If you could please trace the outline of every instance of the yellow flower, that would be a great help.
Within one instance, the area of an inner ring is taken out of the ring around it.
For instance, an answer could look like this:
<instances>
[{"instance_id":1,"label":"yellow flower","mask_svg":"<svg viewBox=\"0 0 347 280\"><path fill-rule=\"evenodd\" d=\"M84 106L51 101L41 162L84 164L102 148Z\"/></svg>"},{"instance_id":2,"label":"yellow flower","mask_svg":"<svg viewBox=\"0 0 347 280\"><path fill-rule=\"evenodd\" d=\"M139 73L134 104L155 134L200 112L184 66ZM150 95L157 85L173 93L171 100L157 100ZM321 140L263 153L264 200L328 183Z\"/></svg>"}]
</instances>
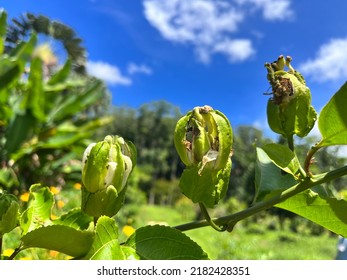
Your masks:
<instances>
[{"instance_id":1,"label":"yellow flower","mask_svg":"<svg viewBox=\"0 0 347 280\"><path fill-rule=\"evenodd\" d=\"M59 218L59 217L53 214L51 214L51 220L55 220Z\"/></svg>"},{"instance_id":2,"label":"yellow flower","mask_svg":"<svg viewBox=\"0 0 347 280\"><path fill-rule=\"evenodd\" d=\"M13 254L14 250L12 249L5 249L3 252L3 256L8 257L9 257Z\"/></svg>"},{"instance_id":3,"label":"yellow flower","mask_svg":"<svg viewBox=\"0 0 347 280\"><path fill-rule=\"evenodd\" d=\"M82 187L80 183L76 183L73 185L74 189L78 190L82 189L80 188Z\"/></svg>"},{"instance_id":4,"label":"yellow flower","mask_svg":"<svg viewBox=\"0 0 347 280\"><path fill-rule=\"evenodd\" d=\"M57 206L59 209L63 208L65 204L64 201L60 200L57 201Z\"/></svg>"},{"instance_id":5,"label":"yellow flower","mask_svg":"<svg viewBox=\"0 0 347 280\"><path fill-rule=\"evenodd\" d=\"M20 200L24 202L28 202L30 194L28 193L30 192L26 192L24 193L20 196Z\"/></svg>"},{"instance_id":6,"label":"yellow flower","mask_svg":"<svg viewBox=\"0 0 347 280\"><path fill-rule=\"evenodd\" d=\"M19 258L19 260L32 260L32 258L28 257L23 257Z\"/></svg>"},{"instance_id":7,"label":"yellow flower","mask_svg":"<svg viewBox=\"0 0 347 280\"><path fill-rule=\"evenodd\" d=\"M54 250L50 250L49 252L49 256L53 258L56 258L59 253L59 252Z\"/></svg>"},{"instance_id":8,"label":"yellow flower","mask_svg":"<svg viewBox=\"0 0 347 280\"><path fill-rule=\"evenodd\" d=\"M60 193L60 189L54 186L50 186L50 191L55 195L59 193Z\"/></svg>"},{"instance_id":9,"label":"yellow flower","mask_svg":"<svg viewBox=\"0 0 347 280\"><path fill-rule=\"evenodd\" d=\"M129 237L131 235L135 232L135 228L131 227L133 226L125 225L122 230L125 235Z\"/></svg>"}]
</instances>

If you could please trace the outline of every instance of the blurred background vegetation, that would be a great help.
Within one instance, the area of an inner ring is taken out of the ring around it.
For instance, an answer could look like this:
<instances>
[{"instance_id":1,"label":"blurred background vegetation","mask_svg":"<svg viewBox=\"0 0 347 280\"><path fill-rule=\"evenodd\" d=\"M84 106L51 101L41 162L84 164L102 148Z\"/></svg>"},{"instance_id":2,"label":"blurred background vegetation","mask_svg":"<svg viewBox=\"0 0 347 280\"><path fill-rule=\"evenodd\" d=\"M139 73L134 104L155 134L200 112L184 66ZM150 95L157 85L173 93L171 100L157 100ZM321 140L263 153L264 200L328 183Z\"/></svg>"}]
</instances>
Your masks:
<instances>
[{"instance_id":1,"label":"blurred background vegetation","mask_svg":"<svg viewBox=\"0 0 347 280\"><path fill-rule=\"evenodd\" d=\"M198 208L180 193L178 183L183 167L173 145L173 133L177 120L182 116L179 107L162 100L142 105L139 109L112 106L110 95L103 81L90 76L85 72L86 53L81 40L70 27L41 15L25 14L20 18L8 20L4 11L0 20L0 188L18 196L24 209L27 201L27 191L32 184L37 183L51 187L56 199L54 211L56 216L80 205L81 156L88 143L102 140L107 134L117 134L133 142L138 149L138 163L130 179L125 205L116 218L124 239L135 228L152 223L165 223L173 226L201 218ZM283 210L274 208L241 222L232 233L216 233L209 228L186 232L205 249L212 259L331 259L335 258L337 237L321 227ZM233 163L229 191L223 202L212 211L214 216L226 215L243 209L252 204L254 193L255 161L255 147L274 141L284 143L283 139L268 139L259 128L248 126L234 127ZM317 154L314 165L315 171L329 171L346 163L346 159L338 155L338 150L324 149ZM342 178L324 187L324 191L333 196L346 196L342 188L346 186L346 179ZM299 141L296 150L299 158L303 158L315 139L309 137ZM18 257L27 258L65 258L59 254L43 251L33 257L24 252ZM16 231L5 237L5 249L16 248L14 236L21 234ZM53 52L52 44L59 44L60 56Z\"/></svg>"}]
</instances>

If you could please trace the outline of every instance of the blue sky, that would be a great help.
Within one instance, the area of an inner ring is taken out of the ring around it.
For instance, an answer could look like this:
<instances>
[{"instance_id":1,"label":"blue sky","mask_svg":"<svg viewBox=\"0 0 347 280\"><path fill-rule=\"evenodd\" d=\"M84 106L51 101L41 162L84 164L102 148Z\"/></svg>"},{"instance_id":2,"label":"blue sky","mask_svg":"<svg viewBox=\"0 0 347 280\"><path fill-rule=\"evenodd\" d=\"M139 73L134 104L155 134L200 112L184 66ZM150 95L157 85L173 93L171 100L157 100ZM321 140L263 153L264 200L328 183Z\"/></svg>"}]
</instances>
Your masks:
<instances>
[{"instance_id":1,"label":"blue sky","mask_svg":"<svg viewBox=\"0 0 347 280\"><path fill-rule=\"evenodd\" d=\"M209 105L225 113L233 125L253 125L266 130L266 103L269 97L262 94L269 89L264 63L274 61L280 54L293 56L293 66L304 74L312 93L313 104L319 112L332 95L347 80L347 2L343 0L320 1L312 0L299 1L289 0L78 0L71 1L63 0L50 1L0 0L0 4L9 14L10 18L17 17L24 12L42 14L71 26L83 40L88 53L88 70L106 81L112 94L112 104L138 107L145 103L164 99L180 107L183 113L198 105Z\"/></svg>"}]
</instances>

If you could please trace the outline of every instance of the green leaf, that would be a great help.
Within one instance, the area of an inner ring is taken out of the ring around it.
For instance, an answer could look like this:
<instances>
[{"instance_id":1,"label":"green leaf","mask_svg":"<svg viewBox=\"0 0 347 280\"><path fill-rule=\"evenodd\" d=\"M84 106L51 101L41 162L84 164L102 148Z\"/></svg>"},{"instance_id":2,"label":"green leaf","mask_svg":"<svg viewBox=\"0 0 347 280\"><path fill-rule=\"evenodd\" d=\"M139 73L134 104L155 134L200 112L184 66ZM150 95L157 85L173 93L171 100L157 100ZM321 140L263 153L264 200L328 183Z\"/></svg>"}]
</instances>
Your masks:
<instances>
[{"instance_id":1,"label":"green leaf","mask_svg":"<svg viewBox=\"0 0 347 280\"><path fill-rule=\"evenodd\" d=\"M79 230L86 230L89 226L92 221L93 221L92 217L82 212L80 208L75 208L77 209L73 209L67 213L59 217L59 219L53 221L53 224L58 225L64 225Z\"/></svg>"},{"instance_id":2,"label":"green leaf","mask_svg":"<svg viewBox=\"0 0 347 280\"><path fill-rule=\"evenodd\" d=\"M219 200L225 196L228 186L230 176L231 164L230 158L225 168L220 170L205 170L199 176L199 171L201 167L200 164L196 166L188 167L185 169L180 179L179 186L186 197L190 198L194 203L203 202L207 207L212 208L219 202Z\"/></svg>"},{"instance_id":3,"label":"green leaf","mask_svg":"<svg viewBox=\"0 0 347 280\"><path fill-rule=\"evenodd\" d=\"M66 80L70 73L71 67L71 61L69 60L67 60L63 67L53 75L52 76L47 83L49 85L56 85L56 84L64 82Z\"/></svg>"},{"instance_id":4,"label":"green leaf","mask_svg":"<svg viewBox=\"0 0 347 280\"><path fill-rule=\"evenodd\" d=\"M319 116L318 121L318 126L323 138L319 145L319 146L342 145L347 145L347 112L346 108L347 100L347 81L337 92L323 108Z\"/></svg>"},{"instance_id":5,"label":"green leaf","mask_svg":"<svg viewBox=\"0 0 347 280\"><path fill-rule=\"evenodd\" d=\"M118 228L113 219L105 216L101 216L98 220L96 227L94 241L88 253L84 259L99 260L124 260L125 257L119 243L118 238Z\"/></svg>"},{"instance_id":6,"label":"green leaf","mask_svg":"<svg viewBox=\"0 0 347 280\"><path fill-rule=\"evenodd\" d=\"M0 170L0 186L2 187L9 188L15 186L19 186L19 183L18 178L14 170L10 167L2 167Z\"/></svg>"},{"instance_id":7,"label":"green leaf","mask_svg":"<svg viewBox=\"0 0 347 280\"><path fill-rule=\"evenodd\" d=\"M17 113L13 115L6 130L5 139L6 137L5 148L6 152L10 155L16 152L20 147L31 135L33 130L36 123L36 120L32 114L30 110L26 110L25 113Z\"/></svg>"},{"instance_id":8,"label":"green leaf","mask_svg":"<svg viewBox=\"0 0 347 280\"><path fill-rule=\"evenodd\" d=\"M87 138L90 134L87 132L79 131L77 126L75 131L68 132L60 131L59 130L59 126L57 132L54 136L49 137L46 141L39 142L37 146L42 149L60 149L66 147L68 147L73 144L82 139L83 139Z\"/></svg>"},{"instance_id":9,"label":"green leaf","mask_svg":"<svg viewBox=\"0 0 347 280\"><path fill-rule=\"evenodd\" d=\"M307 190L292 197L287 199L283 202L276 205L277 207L288 210L316 223L339 235L341 235L347 238L347 201L335 198L329 197L325 197L316 193L311 190Z\"/></svg>"},{"instance_id":10,"label":"green leaf","mask_svg":"<svg viewBox=\"0 0 347 280\"><path fill-rule=\"evenodd\" d=\"M19 149L12 154L11 157L14 161L16 161L21 158L25 155L31 154L36 151L40 149L55 149L70 148L76 143L82 140L90 137L93 132L97 128L105 125L111 122L114 119L110 117L105 117L93 120L81 126L76 126L70 122L63 123L57 127L53 128L47 132L43 133L39 136L40 141L36 144L24 145ZM18 133L22 133L26 135L25 126L22 128L19 126L13 126L18 129ZM9 146L10 145L17 142L14 141L20 138L16 138L12 141L8 141ZM25 122L26 118L23 118L24 123ZM27 126L29 128L31 127Z\"/></svg>"},{"instance_id":11,"label":"green leaf","mask_svg":"<svg viewBox=\"0 0 347 280\"><path fill-rule=\"evenodd\" d=\"M255 174L255 179L256 195L255 200L258 201L264 200L296 184L296 182L294 178L291 174L285 173L273 163L273 161L263 149L259 148L256 149L257 155Z\"/></svg>"},{"instance_id":12,"label":"green leaf","mask_svg":"<svg viewBox=\"0 0 347 280\"><path fill-rule=\"evenodd\" d=\"M28 90L24 99L22 106L25 106L22 108L31 108L32 113L37 119L44 122L46 117L45 112L45 93L43 89L43 83L42 64L40 58L34 58L31 63L30 74L28 80Z\"/></svg>"},{"instance_id":13,"label":"green leaf","mask_svg":"<svg viewBox=\"0 0 347 280\"><path fill-rule=\"evenodd\" d=\"M86 90L82 94L78 92L72 92L74 91L69 92L69 95L64 96L64 99L50 112L49 117L49 121L60 121L76 114L76 112L85 110L89 106L93 104L103 96L103 92L101 89L103 84L98 80L92 82Z\"/></svg>"},{"instance_id":14,"label":"green leaf","mask_svg":"<svg viewBox=\"0 0 347 280\"><path fill-rule=\"evenodd\" d=\"M23 71L27 62L31 60L32 56L32 53L36 45L37 39L37 35L34 33L33 32L30 38L27 42L22 42L17 45L13 50L12 48L10 55L15 57L18 62L21 63Z\"/></svg>"},{"instance_id":15,"label":"green leaf","mask_svg":"<svg viewBox=\"0 0 347 280\"><path fill-rule=\"evenodd\" d=\"M54 200L53 195L47 187L43 187L39 184L35 184L30 187L30 194L28 207L23 213L20 220L20 223L23 230L23 236L28 232L40 227L51 224L51 220L50 219L51 215L51 211L53 204Z\"/></svg>"},{"instance_id":16,"label":"green leaf","mask_svg":"<svg viewBox=\"0 0 347 280\"><path fill-rule=\"evenodd\" d=\"M4 43L7 30L7 13L3 10L1 11L0 12L0 54L2 54L4 49Z\"/></svg>"},{"instance_id":17,"label":"green leaf","mask_svg":"<svg viewBox=\"0 0 347 280\"><path fill-rule=\"evenodd\" d=\"M140 228L132 235L130 236L125 245L134 248L142 260L204 260L209 259L207 255L201 248L201 247L180 231L170 227L164 226L157 225L153 226L148 226Z\"/></svg>"},{"instance_id":18,"label":"green leaf","mask_svg":"<svg viewBox=\"0 0 347 280\"><path fill-rule=\"evenodd\" d=\"M17 61L7 57L1 57L0 60L0 81L1 79L0 87L0 91L4 90L12 86L17 82L20 77L22 73L20 65ZM5 102L4 97L3 99L3 94L7 96L8 92L5 91L1 94L0 101Z\"/></svg>"},{"instance_id":19,"label":"green leaf","mask_svg":"<svg viewBox=\"0 0 347 280\"><path fill-rule=\"evenodd\" d=\"M264 146L262 149L274 164L281 169L287 173L294 175L292 176L296 176L300 166L300 163L297 157L294 152L293 152L286 146L285 146L278 144L271 143Z\"/></svg>"},{"instance_id":20,"label":"green leaf","mask_svg":"<svg viewBox=\"0 0 347 280\"><path fill-rule=\"evenodd\" d=\"M138 256L135 249L127 246L123 246L122 244L121 249L124 255L126 261L127 260L139 260L141 259L140 256Z\"/></svg>"},{"instance_id":21,"label":"green leaf","mask_svg":"<svg viewBox=\"0 0 347 280\"><path fill-rule=\"evenodd\" d=\"M0 13L0 36L3 37L6 35L7 29L7 13L3 10L1 10Z\"/></svg>"},{"instance_id":22,"label":"green leaf","mask_svg":"<svg viewBox=\"0 0 347 280\"><path fill-rule=\"evenodd\" d=\"M92 232L84 231L79 231L70 227L61 225L53 225L45 227L41 227L24 235L21 239L25 248L35 247L58 251L74 257L80 257L86 254L89 250L93 241L94 234Z\"/></svg>"}]
</instances>

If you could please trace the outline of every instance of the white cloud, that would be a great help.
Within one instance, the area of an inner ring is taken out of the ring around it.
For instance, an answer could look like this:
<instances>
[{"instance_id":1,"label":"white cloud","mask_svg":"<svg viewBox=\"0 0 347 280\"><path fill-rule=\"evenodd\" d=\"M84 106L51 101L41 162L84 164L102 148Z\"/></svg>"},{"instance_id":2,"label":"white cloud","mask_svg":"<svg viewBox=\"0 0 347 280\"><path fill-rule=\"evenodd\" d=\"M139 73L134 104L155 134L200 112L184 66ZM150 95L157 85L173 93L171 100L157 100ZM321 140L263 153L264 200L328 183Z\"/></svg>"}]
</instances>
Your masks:
<instances>
[{"instance_id":1,"label":"white cloud","mask_svg":"<svg viewBox=\"0 0 347 280\"><path fill-rule=\"evenodd\" d=\"M272 21L273 20L289 20L293 18L294 16L294 12L291 7L291 0L237 0L238 3L243 4L249 4L254 5L254 8L262 10L262 14L264 18L264 19Z\"/></svg>"},{"instance_id":2,"label":"white cloud","mask_svg":"<svg viewBox=\"0 0 347 280\"><path fill-rule=\"evenodd\" d=\"M101 61L89 61L87 65L87 71L90 75L94 76L103 80L110 85L130 85L132 84L132 80L127 77L123 75L118 67Z\"/></svg>"},{"instance_id":3,"label":"white cloud","mask_svg":"<svg viewBox=\"0 0 347 280\"><path fill-rule=\"evenodd\" d=\"M151 75L153 72L151 68L143 64L140 64L140 65L130 62L132 63L129 63L127 70L129 74L133 74L140 73L148 75Z\"/></svg>"},{"instance_id":4,"label":"white cloud","mask_svg":"<svg viewBox=\"0 0 347 280\"><path fill-rule=\"evenodd\" d=\"M232 62L242 61L245 60L253 54L254 52L251 41L246 39L239 39L229 40L225 40L217 43L214 47L213 52L217 52L224 53L229 59Z\"/></svg>"},{"instance_id":5,"label":"white cloud","mask_svg":"<svg viewBox=\"0 0 347 280\"><path fill-rule=\"evenodd\" d=\"M169 1L155 0L144 0L144 13L147 19L161 34L165 39L176 42L189 44L193 45L199 60L205 63L208 63L212 54L217 53L224 54L232 61L241 61L250 57L254 52L251 40L245 39L233 39L229 36L238 30L238 26L244 19L244 12L229 2L222 0L215 1L211 0L173 0Z\"/></svg>"},{"instance_id":6,"label":"white cloud","mask_svg":"<svg viewBox=\"0 0 347 280\"><path fill-rule=\"evenodd\" d=\"M237 0L233 1L221 0L172 0L168 1L156 0L143 0L144 14L151 25L156 28L165 39L175 42L192 45L199 60L204 63L209 63L212 55L218 53L226 56L230 62L238 62L243 61L251 57L255 52L251 39L245 38L237 38L235 33L237 33L240 25L252 11L261 11L265 20L287 20L293 17L294 13L291 7L291 0Z\"/></svg>"},{"instance_id":7,"label":"white cloud","mask_svg":"<svg viewBox=\"0 0 347 280\"><path fill-rule=\"evenodd\" d=\"M332 39L327 43L322 45L317 53L315 58L308 60L302 64L298 68L304 75L312 77L315 80L320 82L329 81L336 81L342 79L347 79L347 42L347 38L342 38L338 39Z\"/></svg>"}]
</instances>

